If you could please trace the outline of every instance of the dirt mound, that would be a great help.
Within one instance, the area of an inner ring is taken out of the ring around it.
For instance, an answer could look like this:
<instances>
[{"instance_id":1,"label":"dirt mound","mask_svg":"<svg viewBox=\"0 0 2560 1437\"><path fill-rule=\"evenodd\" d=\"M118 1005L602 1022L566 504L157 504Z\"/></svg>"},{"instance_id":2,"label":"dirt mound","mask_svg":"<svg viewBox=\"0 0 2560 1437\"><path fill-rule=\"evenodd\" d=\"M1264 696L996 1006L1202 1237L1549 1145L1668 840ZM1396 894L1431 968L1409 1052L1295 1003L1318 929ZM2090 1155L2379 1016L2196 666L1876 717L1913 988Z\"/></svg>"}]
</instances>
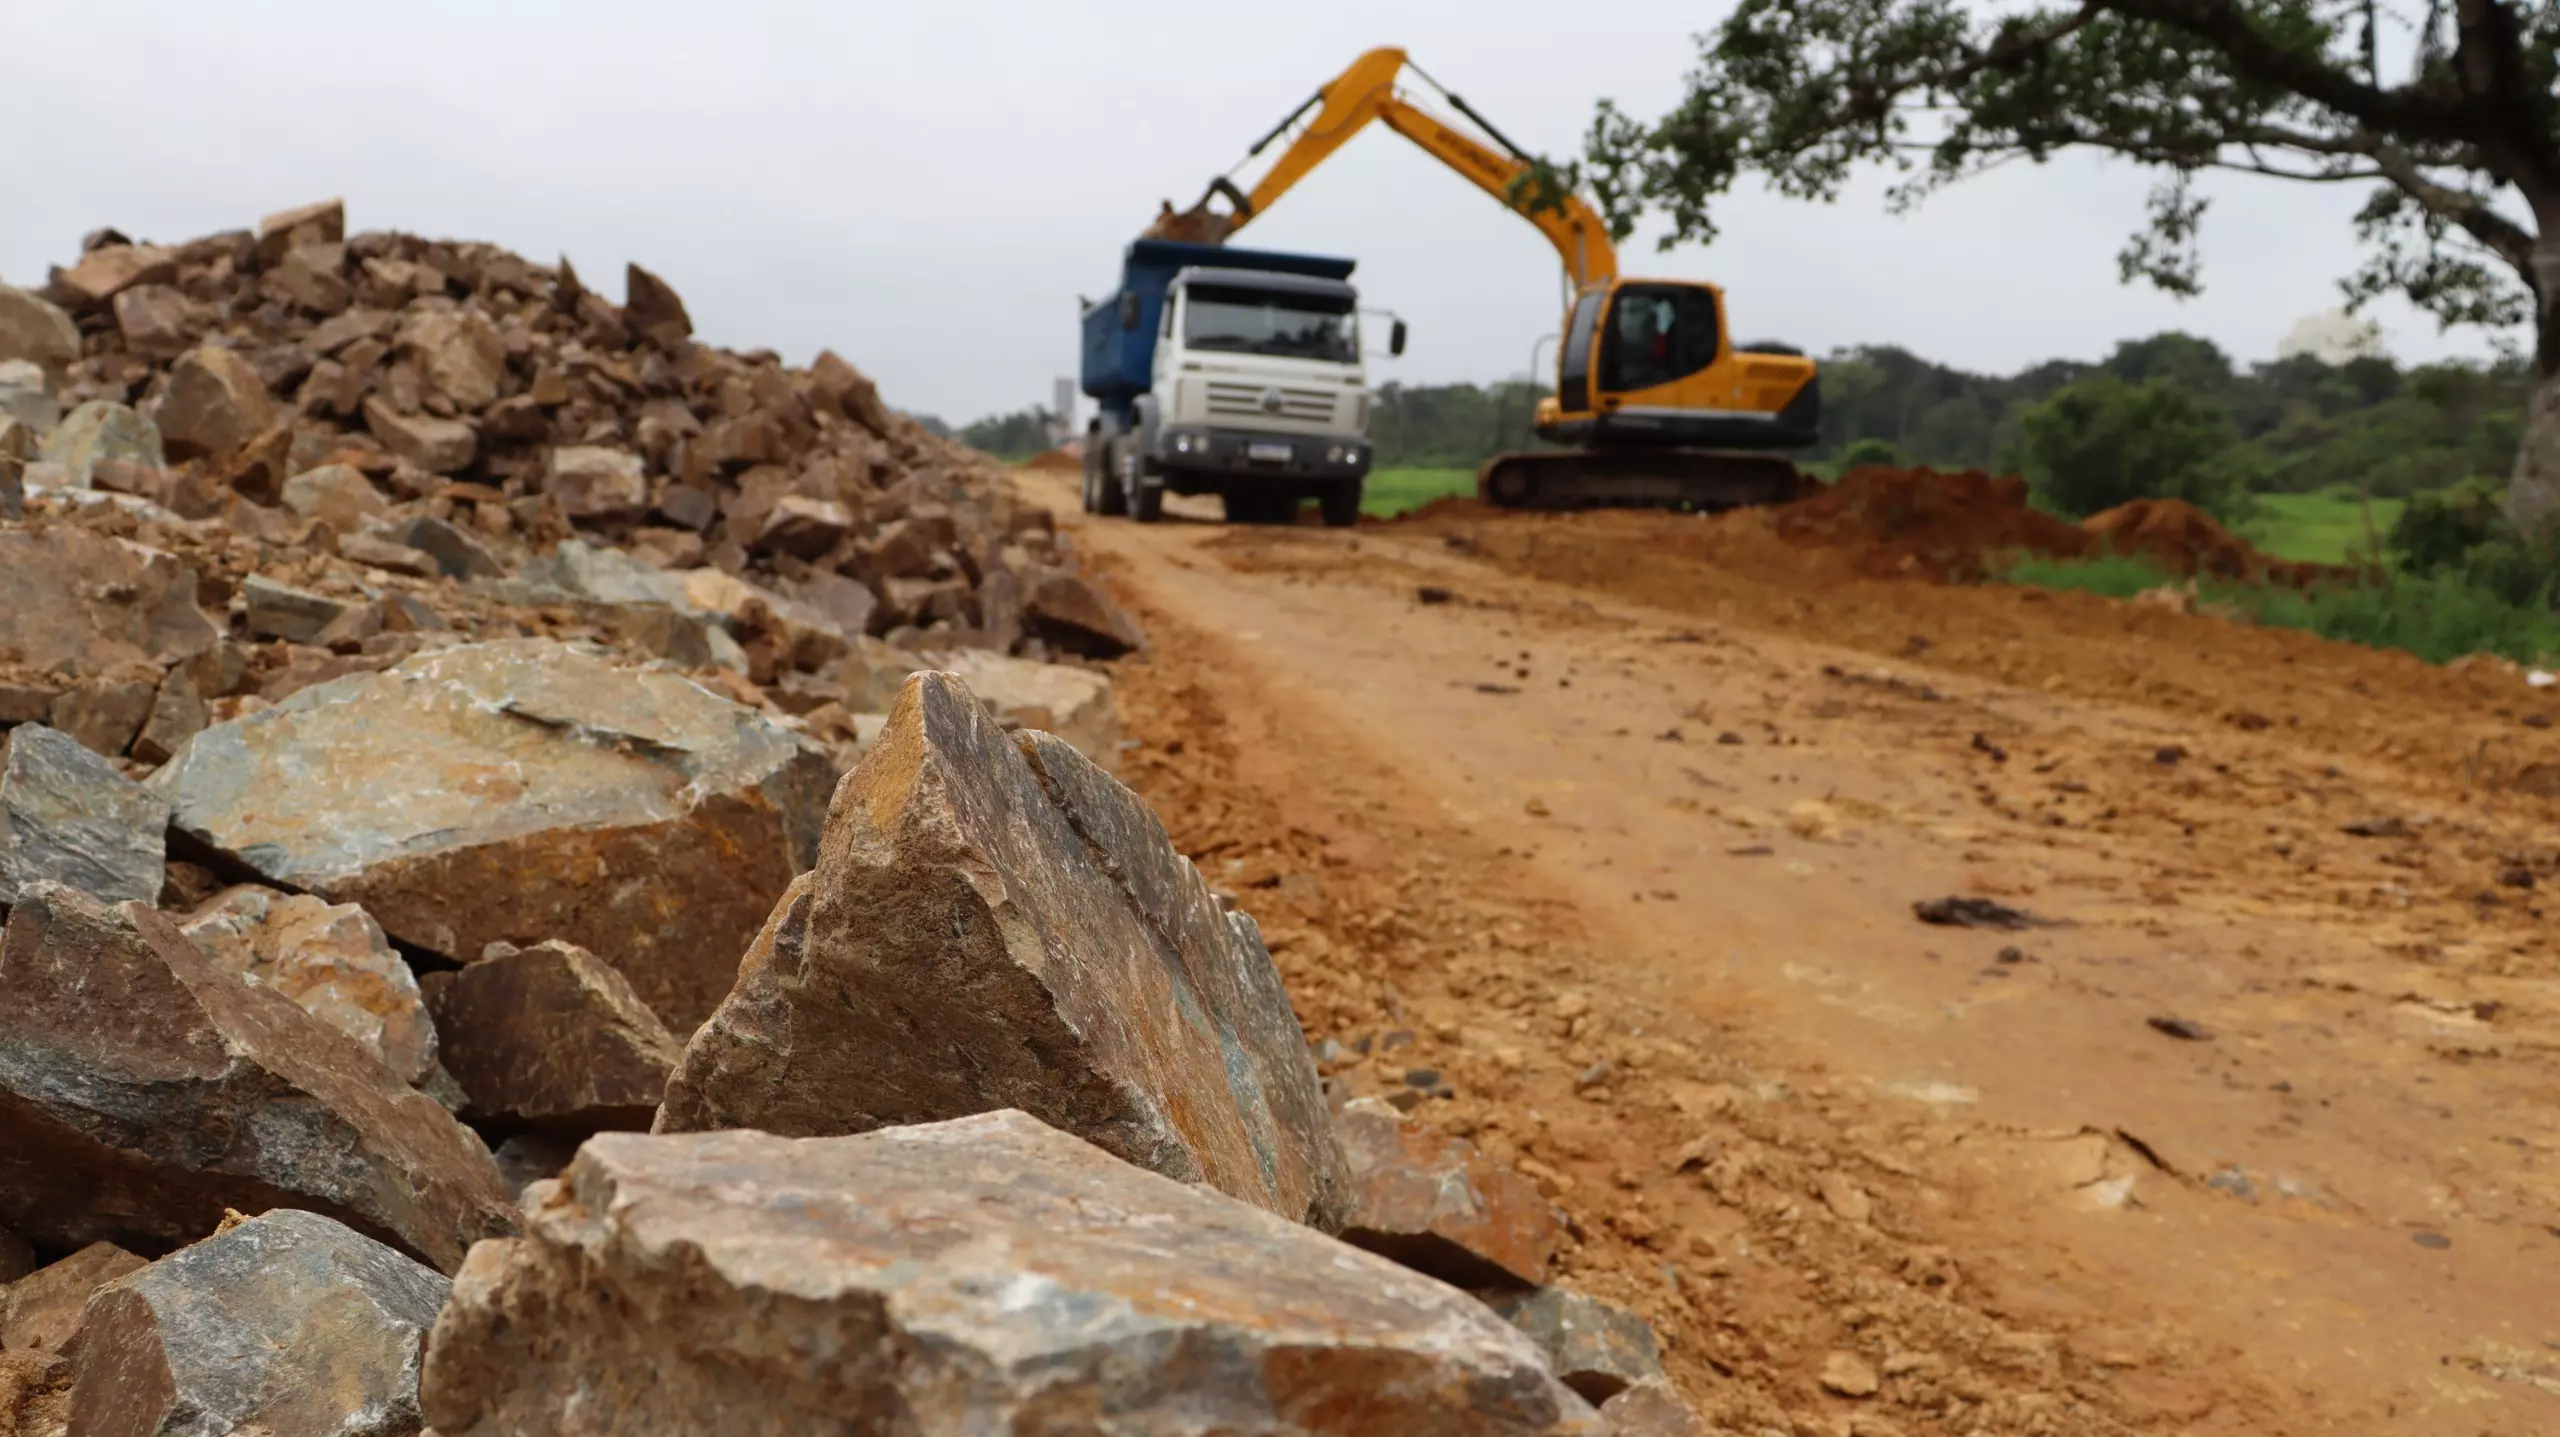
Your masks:
<instances>
[{"instance_id":1,"label":"dirt mound","mask_svg":"<svg viewBox=\"0 0 2560 1437\"><path fill-rule=\"evenodd\" d=\"M2081 529L2029 507L2023 479L1980 472L1860 466L1807 499L1771 511L1771 525L1779 536L1797 545L1852 549L1855 568L1871 576L1911 575L1949 581L1978 580L1996 571L2006 557L2020 552L2070 558L2094 551L2096 541Z\"/></svg>"},{"instance_id":2,"label":"dirt mound","mask_svg":"<svg viewBox=\"0 0 2560 1437\"><path fill-rule=\"evenodd\" d=\"M1066 472L1081 472L1082 461L1078 456L1059 449L1050 449L1034 455L1022 462L1020 467L1028 470Z\"/></svg>"},{"instance_id":3,"label":"dirt mound","mask_svg":"<svg viewBox=\"0 0 2560 1437\"><path fill-rule=\"evenodd\" d=\"M2215 577L2304 587L2323 580L2353 578L2355 569L2289 561L2266 555L2190 503L2174 499L2140 499L2102 512L2082 522L2081 528L2114 553L2142 556L2179 575Z\"/></svg>"}]
</instances>

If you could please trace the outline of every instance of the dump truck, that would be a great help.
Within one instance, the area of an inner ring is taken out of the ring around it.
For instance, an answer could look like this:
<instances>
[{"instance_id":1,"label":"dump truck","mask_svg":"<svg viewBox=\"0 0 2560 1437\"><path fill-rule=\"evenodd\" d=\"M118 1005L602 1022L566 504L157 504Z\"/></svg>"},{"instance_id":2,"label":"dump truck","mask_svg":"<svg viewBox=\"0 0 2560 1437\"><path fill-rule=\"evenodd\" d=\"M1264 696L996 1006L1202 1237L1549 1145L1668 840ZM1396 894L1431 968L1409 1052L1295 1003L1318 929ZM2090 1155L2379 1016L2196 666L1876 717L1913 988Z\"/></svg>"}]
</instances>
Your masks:
<instances>
[{"instance_id":1,"label":"dump truck","mask_svg":"<svg viewBox=\"0 0 2560 1437\"><path fill-rule=\"evenodd\" d=\"M1098 403L1083 445L1083 506L1087 512L1156 522L1166 494L1219 494L1229 523L1292 522L1305 500L1315 499L1328 526L1355 523L1373 452L1366 435L1369 406L1360 310L1351 259L1142 238L1126 247L1118 288L1098 301L1082 301L1081 391ZM1403 353L1404 324L1392 320L1387 352Z\"/></svg>"}]
</instances>

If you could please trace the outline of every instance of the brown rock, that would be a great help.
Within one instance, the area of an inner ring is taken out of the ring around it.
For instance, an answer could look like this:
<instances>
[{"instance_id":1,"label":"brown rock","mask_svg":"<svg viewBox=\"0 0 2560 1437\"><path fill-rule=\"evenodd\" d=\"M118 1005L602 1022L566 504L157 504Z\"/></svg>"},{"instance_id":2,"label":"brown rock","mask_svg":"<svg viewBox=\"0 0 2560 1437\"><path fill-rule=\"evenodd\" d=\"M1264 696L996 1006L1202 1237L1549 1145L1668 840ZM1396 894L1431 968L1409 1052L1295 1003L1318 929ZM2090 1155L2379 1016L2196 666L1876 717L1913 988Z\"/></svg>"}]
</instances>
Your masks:
<instances>
[{"instance_id":1,"label":"brown rock","mask_svg":"<svg viewBox=\"0 0 2560 1437\"><path fill-rule=\"evenodd\" d=\"M252 1218L99 1289L82 1321L68 1411L72 1431L142 1437L198 1437L215 1432L261 1437L411 1437L422 1429L415 1396L424 1340L451 1288L445 1277L322 1215L283 1208Z\"/></svg>"},{"instance_id":2,"label":"brown rock","mask_svg":"<svg viewBox=\"0 0 2560 1437\"><path fill-rule=\"evenodd\" d=\"M235 351L210 345L191 350L171 368L167 388L152 418L159 429L168 455L175 460L225 455L250 441L276 423L276 410L257 371Z\"/></svg>"},{"instance_id":3,"label":"brown rock","mask_svg":"<svg viewBox=\"0 0 2560 1437\"><path fill-rule=\"evenodd\" d=\"M1135 622L1110 598L1084 578L1052 570L1039 575L1025 596L1023 618L1026 631L1060 651L1101 659L1114 658L1145 646L1146 638Z\"/></svg>"},{"instance_id":4,"label":"brown rock","mask_svg":"<svg viewBox=\"0 0 2560 1437\"><path fill-rule=\"evenodd\" d=\"M155 700L156 686L147 679L101 678L81 682L53 697L47 716L52 726L98 754L113 757L125 754L146 724Z\"/></svg>"},{"instance_id":5,"label":"brown rock","mask_svg":"<svg viewBox=\"0 0 2560 1437\"><path fill-rule=\"evenodd\" d=\"M291 249L279 264L262 276L261 288L280 299L326 317L344 311L353 300L353 291L344 275L345 247L332 243L300 244Z\"/></svg>"},{"instance_id":6,"label":"brown rock","mask_svg":"<svg viewBox=\"0 0 2560 1437\"><path fill-rule=\"evenodd\" d=\"M1494 1309L1532 1338L1548 1355L1551 1370L1567 1385L1594 1403L1605 1402L1637 1383L1663 1376L1657 1341L1649 1325L1634 1313L1558 1287L1525 1293L1505 1293L1487 1297Z\"/></svg>"},{"instance_id":7,"label":"brown rock","mask_svg":"<svg viewBox=\"0 0 2560 1437\"><path fill-rule=\"evenodd\" d=\"M107 401L89 401L73 409L45 440L41 451L43 460L63 467L61 482L73 488L90 488L94 471L99 464L118 459L157 466L166 458L160 433L151 422L127 406Z\"/></svg>"},{"instance_id":8,"label":"brown rock","mask_svg":"<svg viewBox=\"0 0 2560 1437\"><path fill-rule=\"evenodd\" d=\"M889 413L871 380L831 350L822 350L811 364L810 377L815 390L847 418L876 435L886 437L890 431Z\"/></svg>"},{"instance_id":9,"label":"brown rock","mask_svg":"<svg viewBox=\"0 0 2560 1437\"><path fill-rule=\"evenodd\" d=\"M852 566L865 578L876 583L893 578L916 578L932 574L943 560L944 548L928 526L912 519L896 519L882 525L858 547Z\"/></svg>"},{"instance_id":10,"label":"brown rock","mask_svg":"<svg viewBox=\"0 0 2560 1437\"><path fill-rule=\"evenodd\" d=\"M1665 1378L1651 1377L1632 1384L1609 1399L1600 1409L1606 1437L1718 1437Z\"/></svg>"},{"instance_id":11,"label":"brown rock","mask_svg":"<svg viewBox=\"0 0 2560 1437\"><path fill-rule=\"evenodd\" d=\"M750 547L759 552L785 554L804 560L816 559L830 551L849 534L854 524L850 511L840 503L797 495L785 495L768 514Z\"/></svg>"},{"instance_id":12,"label":"brown rock","mask_svg":"<svg viewBox=\"0 0 2560 1437\"><path fill-rule=\"evenodd\" d=\"M195 679L185 668L173 668L165 674L156 692L149 716L131 746L132 756L149 764L163 764L209 723L209 711Z\"/></svg>"},{"instance_id":13,"label":"brown rock","mask_svg":"<svg viewBox=\"0 0 2560 1437\"><path fill-rule=\"evenodd\" d=\"M0 1228L0 1290L37 1270L42 1265L31 1246L22 1238L4 1228ZM5 1313L6 1301L5 1292L0 1292L0 1313Z\"/></svg>"},{"instance_id":14,"label":"brown rock","mask_svg":"<svg viewBox=\"0 0 2560 1437\"><path fill-rule=\"evenodd\" d=\"M1272 963L1249 919L1229 916L1137 798L1060 741L1027 734L1018 748L955 677L926 672L911 679L883 733L839 790L816 869L795 882L740 966L736 988L689 1044L657 1123L663 1133L746 1126L795 1136L845 1133L1018 1106L1139 1165L1329 1229L1343 1216L1347 1183L1306 1046Z\"/></svg>"},{"instance_id":15,"label":"brown rock","mask_svg":"<svg viewBox=\"0 0 2560 1437\"><path fill-rule=\"evenodd\" d=\"M682 1047L620 974L580 947L556 940L472 963L460 972L433 974L427 989L447 1068L469 1096L472 1115L582 1133L606 1129L647 1130Z\"/></svg>"},{"instance_id":16,"label":"brown rock","mask_svg":"<svg viewBox=\"0 0 2560 1437\"><path fill-rule=\"evenodd\" d=\"M261 219L256 232L256 258L262 266L276 265L298 243L338 243L345 239L343 202L335 198L317 203L270 214Z\"/></svg>"},{"instance_id":17,"label":"brown rock","mask_svg":"<svg viewBox=\"0 0 2560 1437\"><path fill-rule=\"evenodd\" d=\"M477 455L478 435L468 423L420 414L402 414L377 395L364 401L363 412L368 431L392 453L429 474L452 474L468 467Z\"/></svg>"},{"instance_id":18,"label":"brown rock","mask_svg":"<svg viewBox=\"0 0 2560 1437\"><path fill-rule=\"evenodd\" d=\"M1131 1168L1016 1111L845 1138L794 1141L745 1131L662 1138L609 1134L588 1141L561 1182L528 1192L528 1237L475 1250L431 1336L420 1393L425 1417L445 1437L670 1429L701 1437L788 1432L1336 1434L1340 1437L1496 1437L1593 1432L1591 1410L1542 1370L1535 1349L1462 1295L1251 1207Z\"/></svg>"},{"instance_id":19,"label":"brown rock","mask_svg":"<svg viewBox=\"0 0 2560 1437\"><path fill-rule=\"evenodd\" d=\"M418 311L398 332L397 350L415 363L430 389L441 394L457 409L466 412L484 409L498 398L506 373L505 346L495 326L475 309Z\"/></svg>"},{"instance_id":20,"label":"brown rock","mask_svg":"<svg viewBox=\"0 0 2560 1437\"><path fill-rule=\"evenodd\" d=\"M404 1083L420 1084L436 1064L439 1042L415 977L378 924L361 907L242 884L213 895L179 922L179 929L219 965L283 994L312 1015L361 1044Z\"/></svg>"},{"instance_id":21,"label":"brown rock","mask_svg":"<svg viewBox=\"0 0 2560 1437\"><path fill-rule=\"evenodd\" d=\"M114 297L113 312L128 353L156 359L168 359L183 353L193 344L196 325L186 296L178 289L159 283L132 286Z\"/></svg>"},{"instance_id":22,"label":"brown rock","mask_svg":"<svg viewBox=\"0 0 2560 1437\"><path fill-rule=\"evenodd\" d=\"M78 1327L81 1313L91 1293L98 1287L146 1267L148 1261L107 1242L96 1242L13 1283L0 1296L0 1350L59 1352Z\"/></svg>"},{"instance_id":23,"label":"brown rock","mask_svg":"<svg viewBox=\"0 0 2560 1437\"><path fill-rule=\"evenodd\" d=\"M629 264L626 270L625 321L634 332L649 338L664 346L692 335L692 322L675 290L662 279L636 264Z\"/></svg>"},{"instance_id":24,"label":"brown rock","mask_svg":"<svg viewBox=\"0 0 2560 1437\"><path fill-rule=\"evenodd\" d=\"M544 479L545 491L558 499L564 512L573 518L636 518L648 508L648 487L641 456L608 447L568 446L551 451Z\"/></svg>"},{"instance_id":25,"label":"brown rock","mask_svg":"<svg viewBox=\"0 0 2560 1437\"><path fill-rule=\"evenodd\" d=\"M89 304L105 304L127 288L142 284L167 284L177 277L178 259L174 251L151 245L111 245L89 251L71 268L58 274L57 285Z\"/></svg>"},{"instance_id":26,"label":"brown rock","mask_svg":"<svg viewBox=\"0 0 2560 1437\"><path fill-rule=\"evenodd\" d=\"M657 501L657 510L671 522L684 528L697 531L707 528L718 516L717 502L708 492L685 485L672 484L665 487Z\"/></svg>"},{"instance_id":27,"label":"brown rock","mask_svg":"<svg viewBox=\"0 0 2560 1437\"><path fill-rule=\"evenodd\" d=\"M258 637L283 639L295 642L309 642L349 607L344 601L285 585L253 574L242 583L241 593L246 602L246 622L250 633Z\"/></svg>"},{"instance_id":28,"label":"brown rock","mask_svg":"<svg viewBox=\"0 0 2560 1437\"><path fill-rule=\"evenodd\" d=\"M1336 1131L1352 1178L1354 1197L1350 1218L1342 1230L1344 1240L1464 1288L1543 1285L1565 1232L1561 1216L1529 1179L1492 1161L1466 1141L1404 1116L1381 1100L1366 1097L1347 1104L1335 1116Z\"/></svg>"},{"instance_id":29,"label":"brown rock","mask_svg":"<svg viewBox=\"0 0 2560 1437\"><path fill-rule=\"evenodd\" d=\"M220 636L195 601L196 573L172 555L64 524L38 531L26 528L0 529L0 644L25 668L68 678L127 677L139 669L158 670L211 652Z\"/></svg>"},{"instance_id":30,"label":"brown rock","mask_svg":"<svg viewBox=\"0 0 2560 1437\"><path fill-rule=\"evenodd\" d=\"M431 578L441 572L434 557L423 551L391 540L360 532L342 536L338 541L341 556L351 561L375 569L422 578Z\"/></svg>"},{"instance_id":31,"label":"brown rock","mask_svg":"<svg viewBox=\"0 0 2560 1437\"><path fill-rule=\"evenodd\" d=\"M1118 765L1120 732L1109 678L1086 669L1036 662L979 649L959 649L928 654L923 665L956 674L1007 728L1033 729L1055 735L1107 770Z\"/></svg>"},{"instance_id":32,"label":"brown rock","mask_svg":"<svg viewBox=\"0 0 2560 1437\"><path fill-rule=\"evenodd\" d=\"M353 1041L279 995L218 967L156 912L138 902L106 907L55 884L20 895L0 936L0 1076L0 1222L52 1247L104 1240L155 1251L203 1237L230 1207L252 1214L285 1204L330 1214L450 1270L473 1242L511 1228L500 1181L484 1147L430 1099L409 1090Z\"/></svg>"},{"instance_id":33,"label":"brown rock","mask_svg":"<svg viewBox=\"0 0 2560 1437\"><path fill-rule=\"evenodd\" d=\"M0 361L29 361L57 381L80 356L81 346L77 324L58 307L25 291L0 284Z\"/></svg>"},{"instance_id":34,"label":"brown rock","mask_svg":"<svg viewBox=\"0 0 2560 1437\"><path fill-rule=\"evenodd\" d=\"M355 467L341 463L320 465L293 475L284 482L280 495L282 505L305 519L322 519L343 537L357 534L367 521L387 514L390 501Z\"/></svg>"},{"instance_id":35,"label":"brown rock","mask_svg":"<svg viewBox=\"0 0 2560 1437\"><path fill-rule=\"evenodd\" d=\"M1837 1395L1854 1398L1873 1397L1880 1389L1880 1380L1874 1367L1867 1359L1853 1352L1833 1351L1826 1356L1818 1379L1823 1388Z\"/></svg>"},{"instance_id":36,"label":"brown rock","mask_svg":"<svg viewBox=\"0 0 2560 1437\"><path fill-rule=\"evenodd\" d=\"M751 711L718 699L678 675L626 669L547 640L506 640L421 654L379 675L355 675L303 691L269 709L208 729L152 781L175 799L179 830L245 864L273 884L363 906L394 937L441 954L472 959L496 941L529 944L560 936L611 960L673 1029L688 1033L730 988L737 959L794 873L811 861L833 772L823 753Z\"/></svg>"},{"instance_id":37,"label":"brown rock","mask_svg":"<svg viewBox=\"0 0 2560 1437\"><path fill-rule=\"evenodd\" d=\"M392 337L398 324L398 314L385 310L361 307L349 309L320 323L307 336L306 342L316 354L336 355L363 340L386 341Z\"/></svg>"},{"instance_id":38,"label":"brown rock","mask_svg":"<svg viewBox=\"0 0 2560 1437\"><path fill-rule=\"evenodd\" d=\"M849 641L859 641L867 632L878 601L868 588L858 582L828 570L812 569L798 579L786 582L785 595L815 612ZM888 697L894 699L894 689Z\"/></svg>"}]
</instances>

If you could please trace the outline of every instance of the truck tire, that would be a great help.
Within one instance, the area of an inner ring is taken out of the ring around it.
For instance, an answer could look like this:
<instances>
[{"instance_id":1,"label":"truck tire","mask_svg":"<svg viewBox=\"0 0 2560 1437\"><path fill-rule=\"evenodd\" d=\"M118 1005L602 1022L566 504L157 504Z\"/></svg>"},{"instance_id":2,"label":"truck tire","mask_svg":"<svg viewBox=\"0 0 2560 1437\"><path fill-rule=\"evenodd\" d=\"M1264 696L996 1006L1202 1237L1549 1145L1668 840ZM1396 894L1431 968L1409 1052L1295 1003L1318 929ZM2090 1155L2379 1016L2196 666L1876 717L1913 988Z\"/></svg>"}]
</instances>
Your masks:
<instances>
[{"instance_id":1,"label":"truck tire","mask_svg":"<svg viewBox=\"0 0 2560 1437\"><path fill-rule=\"evenodd\" d=\"M1103 514L1107 446L1096 433L1088 433L1081 461L1081 505L1084 513L1094 515Z\"/></svg>"},{"instance_id":2,"label":"truck tire","mask_svg":"<svg viewBox=\"0 0 2560 1437\"><path fill-rule=\"evenodd\" d=\"M1328 527L1349 527L1356 524L1360 512L1364 486L1362 481L1356 480L1327 487L1318 498L1323 522Z\"/></svg>"},{"instance_id":3,"label":"truck tire","mask_svg":"<svg viewBox=\"0 0 2560 1437\"><path fill-rule=\"evenodd\" d=\"M1141 524L1151 524L1161 521L1165 489L1161 481L1151 482L1140 480L1133 492L1127 495L1127 509L1130 519Z\"/></svg>"}]
</instances>

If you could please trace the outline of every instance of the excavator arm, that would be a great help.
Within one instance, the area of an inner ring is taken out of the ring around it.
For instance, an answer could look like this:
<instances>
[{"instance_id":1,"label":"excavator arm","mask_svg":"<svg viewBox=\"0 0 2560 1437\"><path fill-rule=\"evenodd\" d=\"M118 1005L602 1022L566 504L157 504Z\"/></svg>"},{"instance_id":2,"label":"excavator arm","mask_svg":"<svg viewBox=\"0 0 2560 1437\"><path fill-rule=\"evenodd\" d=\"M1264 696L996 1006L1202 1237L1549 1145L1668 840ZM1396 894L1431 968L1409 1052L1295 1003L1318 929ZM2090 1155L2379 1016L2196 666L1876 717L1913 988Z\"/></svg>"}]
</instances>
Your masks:
<instances>
[{"instance_id":1,"label":"excavator arm","mask_svg":"<svg viewBox=\"0 0 2560 1437\"><path fill-rule=\"evenodd\" d=\"M1256 156L1306 118L1306 123L1247 193L1222 177L1190 212L1160 216L1155 234L1219 242L1263 212L1370 123L1379 120L1537 226L1557 251L1574 290L1612 283L1617 275L1616 253L1604 222L1580 197L1566 192L1552 204L1530 204L1526 193L1535 163L1459 97L1442 90L1440 94L1494 143L1486 144L1403 96L1396 83L1407 68L1431 84L1400 48L1384 47L1367 51L1247 152ZM1211 212L1208 199L1223 193L1233 207L1225 213Z\"/></svg>"}]
</instances>

